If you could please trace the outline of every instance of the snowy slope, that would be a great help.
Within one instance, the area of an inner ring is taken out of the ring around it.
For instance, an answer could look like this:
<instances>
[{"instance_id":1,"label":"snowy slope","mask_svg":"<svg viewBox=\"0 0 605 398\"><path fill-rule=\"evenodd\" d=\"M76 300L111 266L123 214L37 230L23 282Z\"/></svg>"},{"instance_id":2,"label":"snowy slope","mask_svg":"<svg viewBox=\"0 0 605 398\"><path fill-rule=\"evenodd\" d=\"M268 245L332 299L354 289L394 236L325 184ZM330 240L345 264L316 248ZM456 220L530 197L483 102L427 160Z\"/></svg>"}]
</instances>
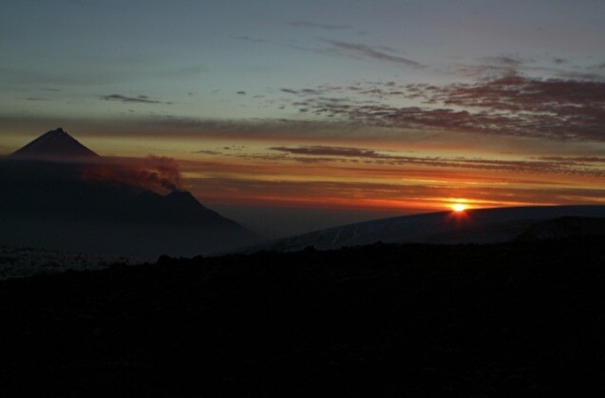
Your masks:
<instances>
[{"instance_id":1,"label":"snowy slope","mask_svg":"<svg viewBox=\"0 0 605 398\"><path fill-rule=\"evenodd\" d=\"M301 250L310 246L322 250L337 249L343 247L370 244L380 241L386 243L405 243L409 242L428 243L487 243L504 242L513 239L531 226L539 222L563 216L605 217L605 206L546 206L544 207L524 207L470 210L463 213L443 212L397 217L359 223L317 231L278 240L262 248L270 250L289 251Z\"/></svg>"}]
</instances>

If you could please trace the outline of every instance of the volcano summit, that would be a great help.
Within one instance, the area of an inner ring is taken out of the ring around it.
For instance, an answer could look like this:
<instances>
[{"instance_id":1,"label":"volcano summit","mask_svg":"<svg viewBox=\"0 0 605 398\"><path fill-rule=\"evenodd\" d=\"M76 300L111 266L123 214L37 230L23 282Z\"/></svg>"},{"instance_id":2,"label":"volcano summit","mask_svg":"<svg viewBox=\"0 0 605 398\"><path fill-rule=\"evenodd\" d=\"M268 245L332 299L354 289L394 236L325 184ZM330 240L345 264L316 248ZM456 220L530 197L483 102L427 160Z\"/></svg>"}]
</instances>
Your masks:
<instances>
[{"instance_id":1,"label":"volcano summit","mask_svg":"<svg viewBox=\"0 0 605 398\"><path fill-rule=\"evenodd\" d=\"M86 147L72 137L60 127L44 134L28 144L14 152L11 156L20 158L41 159L59 159L57 158L72 159L98 157L96 153Z\"/></svg>"}]
</instances>

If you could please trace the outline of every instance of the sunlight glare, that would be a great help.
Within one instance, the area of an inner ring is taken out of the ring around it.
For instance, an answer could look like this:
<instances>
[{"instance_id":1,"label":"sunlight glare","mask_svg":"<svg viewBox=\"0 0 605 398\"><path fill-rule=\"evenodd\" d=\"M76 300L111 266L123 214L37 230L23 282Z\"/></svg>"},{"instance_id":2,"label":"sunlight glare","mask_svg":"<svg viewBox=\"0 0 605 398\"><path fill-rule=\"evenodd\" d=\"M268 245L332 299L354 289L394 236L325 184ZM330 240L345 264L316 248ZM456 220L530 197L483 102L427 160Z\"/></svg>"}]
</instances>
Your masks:
<instances>
[{"instance_id":1,"label":"sunlight glare","mask_svg":"<svg viewBox=\"0 0 605 398\"><path fill-rule=\"evenodd\" d=\"M461 212L465 211L466 207L464 204L460 203L456 203L451 206L453 211L456 212Z\"/></svg>"}]
</instances>

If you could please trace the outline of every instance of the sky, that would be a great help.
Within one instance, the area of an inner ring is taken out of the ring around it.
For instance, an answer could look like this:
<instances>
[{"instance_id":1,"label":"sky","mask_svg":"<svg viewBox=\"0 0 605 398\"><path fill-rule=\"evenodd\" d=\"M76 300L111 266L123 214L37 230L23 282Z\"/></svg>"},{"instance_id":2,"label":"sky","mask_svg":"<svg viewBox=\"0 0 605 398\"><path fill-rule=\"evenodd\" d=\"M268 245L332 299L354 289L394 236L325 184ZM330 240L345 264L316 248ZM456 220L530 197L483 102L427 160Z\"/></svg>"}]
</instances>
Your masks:
<instances>
[{"instance_id":1,"label":"sky","mask_svg":"<svg viewBox=\"0 0 605 398\"><path fill-rule=\"evenodd\" d=\"M7 155L43 133L60 126L93 151L106 156L173 158L180 168L183 183L202 203L267 235L280 236L333 225L395 215L445 210L458 201L470 208L529 205L578 204L605 204L605 2L598 0L440 0L306 1L270 0L246 1L72 0L6 0L0 18L0 155Z\"/></svg>"}]
</instances>

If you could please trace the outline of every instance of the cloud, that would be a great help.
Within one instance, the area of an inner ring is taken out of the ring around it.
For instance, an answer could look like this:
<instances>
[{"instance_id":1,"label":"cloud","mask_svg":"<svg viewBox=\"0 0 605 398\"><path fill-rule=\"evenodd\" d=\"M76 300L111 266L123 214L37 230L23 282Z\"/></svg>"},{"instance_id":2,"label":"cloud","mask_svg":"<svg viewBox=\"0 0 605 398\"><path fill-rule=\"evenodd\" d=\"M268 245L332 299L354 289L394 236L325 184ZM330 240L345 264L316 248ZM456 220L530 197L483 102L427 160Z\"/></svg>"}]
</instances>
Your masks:
<instances>
[{"instance_id":1,"label":"cloud","mask_svg":"<svg viewBox=\"0 0 605 398\"><path fill-rule=\"evenodd\" d=\"M322 146L278 146L269 148L271 150L302 156L293 160L307 163L314 161L328 162L343 161L343 157L349 161L353 158L361 159L366 163L373 163L385 165L411 165L428 167L487 170L521 173L559 174L589 176L601 178L605 176L605 172L597 167L605 162L605 158L596 156L564 157L540 157L535 159L515 160L487 159L476 157L471 158L463 157L454 157L404 156L378 152L371 149L348 147ZM591 164L597 166L592 168Z\"/></svg>"},{"instance_id":2,"label":"cloud","mask_svg":"<svg viewBox=\"0 0 605 398\"><path fill-rule=\"evenodd\" d=\"M374 150L370 150L358 148L348 147L318 146L287 147L282 146L268 148L271 150L284 152L301 155L324 156L362 157L370 158L381 157Z\"/></svg>"},{"instance_id":3,"label":"cloud","mask_svg":"<svg viewBox=\"0 0 605 398\"><path fill-rule=\"evenodd\" d=\"M298 94L298 91L290 89L284 88L280 89L281 92L292 94Z\"/></svg>"},{"instance_id":4,"label":"cloud","mask_svg":"<svg viewBox=\"0 0 605 398\"><path fill-rule=\"evenodd\" d=\"M390 62L414 68L424 68L425 65L410 59L388 53L384 51L382 47L372 47L364 44L343 42L344 41L328 40L327 39L323 42L329 43L333 48L344 52L348 55L357 56Z\"/></svg>"},{"instance_id":5,"label":"cloud","mask_svg":"<svg viewBox=\"0 0 605 398\"><path fill-rule=\"evenodd\" d=\"M209 150L200 150L193 152L199 154L216 155L220 155L221 153L221 152ZM231 149L228 147L223 148L223 149L227 150Z\"/></svg>"},{"instance_id":6,"label":"cloud","mask_svg":"<svg viewBox=\"0 0 605 398\"><path fill-rule=\"evenodd\" d=\"M425 84L404 84L372 82L332 90L340 97L328 97L330 90L324 90L315 95L311 92L304 96L305 108L310 113L339 120L343 123L392 128L445 130L443 131L501 135L515 137L532 137L571 141L605 141L605 80L580 78L541 79L523 76L516 73L488 79L481 79L474 83L458 83L440 86ZM405 98L416 102L416 106L397 106ZM289 88L281 91L301 95L302 91Z\"/></svg>"},{"instance_id":7,"label":"cloud","mask_svg":"<svg viewBox=\"0 0 605 398\"><path fill-rule=\"evenodd\" d=\"M139 103L154 104L158 104L162 103L161 101L149 99L149 97L144 95L140 95L135 97L131 97L118 94L113 94L109 95L101 96L100 99L108 101L116 101L126 103ZM170 103L165 103L168 104Z\"/></svg>"},{"instance_id":8,"label":"cloud","mask_svg":"<svg viewBox=\"0 0 605 398\"><path fill-rule=\"evenodd\" d=\"M542 160L561 162L576 164L605 163L605 157L595 156L544 156L538 158Z\"/></svg>"},{"instance_id":9,"label":"cloud","mask_svg":"<svg viewBox=\"0 0 605 398\"><path fill-rule=\"evenodd\" d=\"M544 80L524 77L519 75L511 75L474 84L460 84L447 86L431 96L445 103L457 105L479 107L502 111L556 111L565 110L569 107L580 110L595 106L601 108L605 105L605 81L595 81L550 79Z\"/></svg>"},{"instance_id":10,"label":"cloud","mask_svg":"<svg viewBox=\"0 0 605 398\"><path fill-rule=\"evenodd\" d=\"M487 60L490 60L495 63L503 65L507 65L516 67L525 64L527 61L518 56L502 55L498 56L488 57Z\"/></svg>"},{"instance_id":11,"label":"cloud","mask_svg":"<svg viewBox=\"0 0 605 398\"><path fill-rule=\"evenodd\" d=\"M235 39L246 41L265 44L269 44L315 54L370 59L388 62L417 69L426 68L425 64L395 54L395 50L382 46L370 46L358 43L351 43L342 41L326 39L321 40L321 43L329 44L329 47L319 46L312 44L307 46L296 43L283 41L276 41L249 37L247 36L240 36ZM317 25L306 25L317 27Z\"/></svg>"},{"instance_id":12,"label":"cloud","mask_svg":"<svg viewBox=\"0 0 605 398\"><path fill-rule=\"evenodd\" d=\"M317 28L329 31L342 30L351 29L354 27L350 25L343 25L325 24L306 21L294 21L289 24L292 26L298 27Z\"/></svg>"},{"instance_id":13,"label":"cloud","mask_svg":"<svg viewBox=\"0 0 605 398\"><path fill-rule=\"evenodd\" d=\"M475 128L488 121L503 123L498 126L490 126L493 130L526 135L565 139L578 139L605 140L605 135L602 127L605 123L605 81L591 80L553 79L542 80L515 75L511 75L474 84L464 84L452 85L425 93L425 98L453 107L461 107L474 111L469 120Z\"/></svg>"},{"instance_id":14,"label":"cloud","mask_svg":"<svg viewBox=\"0 0 605 398\"><path fill-rule=\"evenodd\" d=\"M536 61L532 59L524 59L517 55L499 55L497 56L489 56L480 58L474 62L467 63L462 65L458 65L458 72L466 76L470 76L474 78L492 78L514 74L518 73L522 70L536 70L554 72L554 70L533 65Z\"/></svg>"},{"instance_id":15,"label":"cloud","mask_svg":"<svg viewBox=\"0 0 605 398\"><path fill-rule=\"evenodd\" d=\"M482 57L474 60L466 60L465 63L447 67L446 71L481 80L498 78L513 75L521 75L523 74L544 79L553 78L557 79L588 80L604 80L605 76L602 75L600 70L595 65L589 66L574 65L570 59L557 57L522 57L517 54L502 55Z\"/></svg>"},{"instance_id":16,"label":"cloud","mask_svg":"<svg viewBox=\"0 0 605 398\"><path fill-rule=\"evenodd\" d=\"M248 36L236 36L235 39L243 41L258 43L272 43L271 41L264 39L259 38L255 38Z\"/></svg>"}]
</instances>

